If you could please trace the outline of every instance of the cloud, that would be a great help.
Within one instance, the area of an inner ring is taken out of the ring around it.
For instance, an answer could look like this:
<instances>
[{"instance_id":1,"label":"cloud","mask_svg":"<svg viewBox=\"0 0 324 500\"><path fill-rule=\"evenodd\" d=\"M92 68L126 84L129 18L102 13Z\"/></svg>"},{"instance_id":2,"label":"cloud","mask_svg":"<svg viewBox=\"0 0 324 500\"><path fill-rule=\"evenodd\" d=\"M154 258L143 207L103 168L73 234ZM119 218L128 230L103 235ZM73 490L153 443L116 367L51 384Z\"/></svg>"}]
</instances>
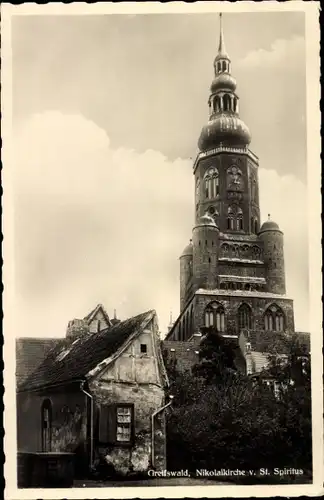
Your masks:
<instances>
[{"instance_id":1,"label":"cloud","mask_svg":"<svg viewBox=\"0 0 324 500\"><path fill-rule=\"evenodd\" d=\"M112 149L107 134L94 123L79 115L64 115L59 112L47 112L30 117L15 133L15 244L17 331L19 335L50 336L64 335L67 322L74 317L81 317L99 302L104 303L111 315L113 308L123 318L153 308L158 312L161 330L165 332L171 308L174 316L178 313L179 295L179 255L191 236L194 213L192 161L184 159L170 161L158 151L148 150L141 154L126 148ZM261 199L262 207L276 218L285 232L288 288L296 299L296 317L299 328L307 328L305 316L307 293L307 264L304 253L306 220L305 211L305 187L293 176L281 178L276 172L260 169Z\"/></svg>"},{"instance_id":2,"label":"cloud","mask_svg":"<svg viewBox=\"0 0 324 500\"><path fill-rule=\"evenodd\" d=\"M270 50L263 49L259 49L251 51L239 62L239 65L245 68L252 68L256 69L273 68L277 69L283 65L288 64L291 68L297 60L299 65L305 60L305 41L303 37L297 36L290 39L277 39L272 44Z\"/></svg>"}]
</instances>

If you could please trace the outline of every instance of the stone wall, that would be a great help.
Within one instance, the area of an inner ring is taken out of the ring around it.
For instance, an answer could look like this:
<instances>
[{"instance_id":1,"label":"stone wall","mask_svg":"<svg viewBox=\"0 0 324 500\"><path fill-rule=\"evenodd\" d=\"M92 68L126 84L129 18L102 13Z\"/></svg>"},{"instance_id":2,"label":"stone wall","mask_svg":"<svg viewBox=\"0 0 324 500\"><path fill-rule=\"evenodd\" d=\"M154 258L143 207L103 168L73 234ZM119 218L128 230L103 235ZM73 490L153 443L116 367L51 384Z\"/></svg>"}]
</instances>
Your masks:
<instances>
[{"instance_id":1,"label":"stone wall","mask_svg":"<svg viewBox=\"0 0 324 500\"><path fill-rule=\"evenodd\" d=\"M104 446L98 442L98 435L95 439L95 459L104 458L108 464L112 465L115 471L120 474L126 475L133 471L138 473L147 471L151 466L152 434L151 418L153 413L164 405L164 392L162 388L154 384L142 384L117 382L104 380L104 377L99 380L92 381L90 385L90 390L94 397L95 411L95 421L98 421L99 417L100 406L119 403L123 404L128 403L134 404L134 440L132 446L119 445L110 445ZM155 464L156 468L165 468L165 424L162 416L162 420L156 419L155 432Z\"/></svg>"},{"instance_id":2,"label":"stone wall","mask_svg":"<svg viewBox=\"0 0 324 500\"><path fill-rule=\"evenodd\" d=\"M146 472L152 465L152 441L154 437L155 447L155 455L153 461L158 469L165 467L165 427L163 414L155 422L155 434L152 439L152 424L151 420L153 413L164 405L164 390L157 353L161 346L156 334L157 325L151 325L132 341L128 347L121 353L115 361L111 363L93 378L89 384L90 391L94 398L95 420L98 424L100 408L103 405L134 404L134 433L132 447L117 443L107 446L99 442L98 435L95 441L95 458L105 458L107 463L111 464L116 472L124 475L133 472ZM142 354L141 349L142 345L146 345L146 352Z\"/></svg>"},{"instance_id":3,"label":"stone wall","mask_svg":"<svg viewBox=\"0 0 324 500\"><path fill-rule=\"evenodd\" d=\"M56 452L73 452L78 455L76 467L83 466L87 459L87 408L86 395L80 391L80 383L57 387L47 391L22 392L17 394L17 448L19 452L42 452L42 404L47 399L51 401L52 415L51 451Z\"/></svg>"}]
</instances>

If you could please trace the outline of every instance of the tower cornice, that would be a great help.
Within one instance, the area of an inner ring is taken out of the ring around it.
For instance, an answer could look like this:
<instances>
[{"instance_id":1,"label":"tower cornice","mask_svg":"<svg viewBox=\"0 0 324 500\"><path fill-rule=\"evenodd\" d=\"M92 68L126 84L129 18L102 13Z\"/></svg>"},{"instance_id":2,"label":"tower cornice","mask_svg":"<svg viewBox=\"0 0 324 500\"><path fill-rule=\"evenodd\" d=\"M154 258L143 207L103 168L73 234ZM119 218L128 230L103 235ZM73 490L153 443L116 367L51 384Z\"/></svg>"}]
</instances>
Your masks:
<instances>
[{"instance_id":1,"label":"tower cornice","mask_svg":"<svg viewBox=\"0 0 324 500\"><path fill-rule=\"evenodd\" d=\"M247 147L236 147L220 146L206 151L198 152L195 160L193 166L194 173L200 160L212 156L220 154L225 153L244 155L248 156L258 167L259 163L259 158Z\"/></svg>"}]
</instances>

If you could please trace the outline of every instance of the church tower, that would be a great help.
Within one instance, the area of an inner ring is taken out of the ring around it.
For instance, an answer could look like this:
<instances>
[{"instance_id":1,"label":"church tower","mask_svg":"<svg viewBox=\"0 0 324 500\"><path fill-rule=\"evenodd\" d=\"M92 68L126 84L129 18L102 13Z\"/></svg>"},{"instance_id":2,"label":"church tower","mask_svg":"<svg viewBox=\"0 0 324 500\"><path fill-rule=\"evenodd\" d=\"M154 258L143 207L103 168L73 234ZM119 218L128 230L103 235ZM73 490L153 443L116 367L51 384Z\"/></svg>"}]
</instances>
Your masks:
<instances>
[{"instance_id":1,"label":"church tower","mask_svg":"<svg viewBox=\"0 0 324 500\"><path fill-rule=\"evenodd\" d=\"M239 114L239 97L236 81L232 74L232 62L226 50L222 24L222 15L220 15L220 30L218 50L213 65L213 79L209 90L207 124L203 126L198 142L199 151L193 165L193 173L195 180L195 219L191 238L180 258L180 314L167 336L167 340L187 340L199 332L201 326L213 326L225 336L238 339L242 331L258 332L261 336L265 331L278 332L294 332L293 302L286 297L283 234L278 225L269 219L261 226L259 198L259 181L258 177L259 159L250 149L251 133Z\"/></svg>"}]
</instances>

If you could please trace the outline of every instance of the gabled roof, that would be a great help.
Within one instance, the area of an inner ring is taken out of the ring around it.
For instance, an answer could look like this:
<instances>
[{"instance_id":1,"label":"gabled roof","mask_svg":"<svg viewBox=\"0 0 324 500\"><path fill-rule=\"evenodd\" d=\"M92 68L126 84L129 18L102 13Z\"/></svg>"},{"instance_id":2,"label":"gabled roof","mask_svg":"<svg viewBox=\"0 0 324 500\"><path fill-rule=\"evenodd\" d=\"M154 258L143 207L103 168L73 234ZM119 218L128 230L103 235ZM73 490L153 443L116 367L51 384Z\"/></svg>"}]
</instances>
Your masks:
<instances>
[{"instance_id":1,"label":"gabled roof","mask_svg":"<svg viewBox=\"0 0 324 500\"><path fill-rule=\"evenodd\" d=\"M84 321L85 319L89 324L99 311L102 312L103 315L108 325L110 325L112 324L110 319L103 305L102 304L98 304L88 315L84 317Z\"/></svg>"},{"instance_id":2,"label":"gabled roof","mask_svg":"<svg viewBox=\"0 0 324 500\"><path fill-rule=\"evenodd\" d=\"M17 385L20 384L30 376L33 371L37 369L44 360L51 348L55 346L60 339L54 338L35 338L25 337L25 338L16 338L16 381Z\"/></svg>"},{"instance_id":3,"label":"gabled roof","mask_svg":"<svg viewBox=\"0 0 324 500\"><path fill-rule=\"evenodd\" d=\"M105 359L115 354L120 347L130 338L135 331L145 327L153 318L156 314L154 309L121 322L109 328L96 333L87 334L76 339L65 338L58 341L36 372L32 373L25 383L21 384L18 389L20 391L27 391L33 389L85 378L89 372Z\"/></svg>"}]
</instances>

